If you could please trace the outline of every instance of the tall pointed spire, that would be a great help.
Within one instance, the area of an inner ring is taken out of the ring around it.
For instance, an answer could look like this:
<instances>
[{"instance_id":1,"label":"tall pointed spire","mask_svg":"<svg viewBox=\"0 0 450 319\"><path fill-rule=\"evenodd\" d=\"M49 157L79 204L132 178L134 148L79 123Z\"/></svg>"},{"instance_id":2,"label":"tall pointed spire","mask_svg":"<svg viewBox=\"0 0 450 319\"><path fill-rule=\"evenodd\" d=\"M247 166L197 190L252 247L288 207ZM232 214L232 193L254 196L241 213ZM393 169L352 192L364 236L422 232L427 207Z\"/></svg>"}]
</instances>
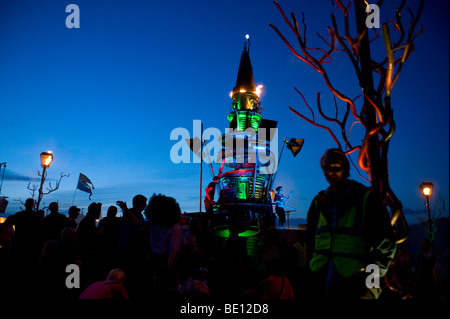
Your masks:
<instances>
[{"instance_id":1,"label":"tall pointed spire","mask_svg":"<svg viewBox=\"0 0 450 319\"><path fill-rule=\"evenodd\" d=\"M259 124L263 118L261 114L262 108L259 99L259 92L262 85L255 87L252 66L249 55L249 36L246 34L246 41L242 52L235 86L231 94L232 102L232 111L228 116L228 120L230 124L230 128L236 128L240 131L244 131L248 128L253 128L256 133L258 130Z\"/></svg>"},{"instance_id":2,"label":"tall pointed spire","mask_svg":"<svg viewBox=\"0 0 450 319\"><path fill-rule=\"evenodd\" d=\"M250 43L248 33L246 36L247 41L244 44L244 48L241 54L240 64L239 66L238 73L235 86L232 93L234 94L240 92L256 92L256 88L254 82L252 66L250 59L249 53L249 49Z\"/></svg>"}]
</instances>

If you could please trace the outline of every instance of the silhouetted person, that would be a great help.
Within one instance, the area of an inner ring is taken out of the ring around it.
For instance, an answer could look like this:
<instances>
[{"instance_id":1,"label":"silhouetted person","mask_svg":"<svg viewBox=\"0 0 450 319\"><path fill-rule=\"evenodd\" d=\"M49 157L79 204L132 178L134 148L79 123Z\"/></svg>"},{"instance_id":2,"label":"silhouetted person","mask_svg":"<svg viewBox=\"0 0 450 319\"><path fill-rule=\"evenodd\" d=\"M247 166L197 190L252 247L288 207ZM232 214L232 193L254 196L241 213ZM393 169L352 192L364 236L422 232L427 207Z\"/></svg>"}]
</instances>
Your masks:
<instances>
[{"instance_id":1,"label":"silhouetted person","mask_svg":"<svg viewBox=\"0 0 450 319\"><path fill-rule=\"evenodd\" d=\"M177 263L177 258L181 248L181 244L183 240L183 235L181 229L178 224L181 215L181 211L178 203L174 198L165 196L160 194L153 194L149 201L145 214L150 222L150 244L152 253L153 269L156 289L162 293L167 293L168 289L176 287Z\"/></svg>"},{"instance_id":2,"label":"silhouetted person","mask_svg":"<svg viewBox=\"0 0 450 319\"><path fill-rule=\"evenodd\" d=\"M59 263L58 274L61 276L57 280L57 284L60 289L54 292L61 294L57 297L60 299L76 299L79 295L78 289L68 289L65 282L68 275L66 272L66 267L70 264L75 264L82 268L82 264L77 233L76 229L69 227L65 227L61 233L61 237L56 250L57 258Z\"/></svg>"},{"instance_id":3,"label":"silhouetted person","mask_svg":"<svg viewBox=\"0 0 450 319\"><path fill-rule=\"evenodd\" d=\"M25 210L9 216L4 222L4 226L10 227L15 226L14 235L12 243L12 249L21 254L31 254L36 258L42 244L42 220L39 215L34 211L35 203L34 199L28 198L25 203Z\"/></svg>"},{"instance_id":4,"label":"silhouetted person","mask_svg":"<svg viewBox=\"0 0 450 319\"><path fill-rule=\"evenodd\" d=\"M145 223L144 222L144 217L142 213L146 206L147 197L141 195L136 195L133 199L132 208L128 208L125 202L121 201L117 201L117 205L123 210L123 215L121 219L121 223L119 233L119 238L117 250L118 254L127 258L131 255L140 254L143 247Z\"/></svg>"},{"instance_id":5,"label":"silhouetted person","mask_svg":"<svg viewBox=\"0 0 450 319\"><path fill-rule=\"evenodd\" d=\"M104 234L108 234L113 235L117 237L118 228L120 227L120 219L117 215L118 210L116 206L111 205L108 208L106 217L103 218L99 221L98 228L102 230Z\"/></svg>"},{"instance_id":6,"label":"silhouetted person","mask_svg":"<svg viewBox=\"0 0 450 319\"><path fill-rule=\"evenodd\" d=\"M68 225L68 221L66 216L58 212L59 206L57 202L51 202L48 207L50 213L44 218L43 223L44 231L45 235L45 239L48 240L52 239L59 240L62 229Z\"/></svg>"},{"instance_id":7,"label":"silhouetted person","mask_svg":"<svg viewBox=\"0 0 450 319\"><path fill-rule=\"evenodd\" d=\"M68 275L66 272L66 267L71 264L81 265L79 258L77 237L76 230L70 227L65 227L61 232L60 240L50 239L44 244L41 252L39 266L39 288L40 294L33 297L36 298L46 300L65 300L78 298L80 292L75 289L68 289L66 285L66 279Z\"/></svg>"},{"instance_id":8,"label":"silhouetted person","mask_svg":"<svg viewBox=\"0 0 450 319\"><path fill-rule=\"evenodd\" d=\"M11 247L12 239L14 235L14 231L12 227L5 226L3 223L0 223L0 274L4 274L0 276L0 300L6 300L5 297L7 298L10 297L10 288L13 284L14 280L10 274L12 273L11 254ZM8 273L10 275L4 275Z\"/></svg>"},{"instance_id":9,"label":"silhouetted person","mask_svg":"<svg viewBox=\"0 0 450 319\"><path fill-rule=\"evenodd\" d=\"M145 196L138 194L133 199L132 203L133 207L129 210L130 213L136 217L139 221L143 221L144 220L144 216L142 213L142 212L145 208L147 203L147 199Z\"/></svg>"},{"instance_id":10,"label":"silhouetted person","mask_svg":"<svg viewBox=\"0 0 450 319\"><path fill-rule=\"evenodd\" d=\"M35 289L36 272L36 268L41 247L43 243L42 234L42 219L40 215L34 211L35 206L35 202L33 198L28 198L25 203L25 210L21 211L9 216L4 223L4 227L15 227L11 248L12 266L13 273L9 275L13 278L13 287L19 295L23 293L24 289Z\"/></svg>"},{"instance_id":11,"label":"silhouetted person","mask_svg":"<svg viewBox=\"0 0 450 319\"><path fill-rule=\"evenodd\" d=\"M101 208L102 204L93 202L88 206L88 210L86 215L80 222L77 231L78 238L82 249L86 252L87 251L91 252L97 249L98 241L97 243L98 228L96 224L101 214Z\"/></svg>"},{"instance_id":12,"label":"silhouetted person","mask_svg":"<svg viewBox=\"0 0 450 319\"><path fill-rule=\"evenodd\" d=\"M355 181L348 179L350 166L345 154L339 149L329 149L323 155L320 161L321 167L330 186L325 190L320 192L313 200L307 215L307 254L312 282L309 288L316 294L320 296L359 298L363 296L377 298L379 294L379 289L366 287L366 280L369 274L363 271L369 264L375 264L379 269L380 278L385 275L394 256L396 245L392 228L386 207L368 188Z\"/></svg>"},{"instance_id":13,"label":"silhouetted person","mask_svg":"<svg viewBox=\"0 0 450 319\"><path fill-rule=\"evenodd\" d=\"M148 235L146 229L146 224L142 212L145 208L147 204L147 198L142 195L136 195L133 199L132 203L133 207L129 210L130 214L129 217L134 216L138 223L131 222L130 233L130 251L131 255L136 256L137 262L141 264L140 266L143 267L143 263L147 252Z\"/></svg>"},{"instance_id":14,"label":"silhouetted person","mask_svg":"<svg viewBox=\"0 0 450 319\"><path fill-rule=\"evenodd\" d=\"M90 285L83 291L79 297L79 299L129 299L127 291L124 286L126 278L125 273L120 269L112 269L107 276L106 280L99 281L94 283Z\"/></svg>"},{"instance_id":15,"label":"silhouetted person","mask_svg":"<svg viewBox=\"0 0 450 319\"><path fill-rule=\"evenodd\" d=\"M72 228L77 229L78 225L76 221L77 217L78 218L80 210L81 209L76 206L72 206L69 208L68 215L68 222L67 226Z\"/></svg>"},{"instance_id":16,"label":"silhouetted person","mask_svg":"<svg viewBox=\"0 0 450 319\"><path fill-rule=\"evenodd\" d=\"M87 215L81 220L77 229L77 234L80 247L80 253L83 265L80 277L81 277L82 283L92 282L99 278L99 276L104 269L105 260L99 255L100 241L100 237L97 225L96 224L101 214L101 208L102 204L93 202L88 207Z\"/></svg>"},{"instance_id":17,"label":"silhouetted person","mask_svg":"<svg viewBox=\"0 0 450 319\"><path fill-rule=\"evenodd\" d=\"M14 238L14 230L13 228L3 224L4 223L0 223L0 265L2 261L1 257L5 257L9 255L11 251L12 241L13 236Z\"/></svg>"},{"instance_id":18,"label":"silhouetted person","mask_svg":"<svg viewBox=\"0 0 450 319\"><path fill-rule=\"evenodd\" d=\"M115 256L118 236L120 225L120 218L116 216L118 211L116 206L111 205L108 209L106 217L105 217L99 221L98 227L101 232L101 248L103 253L105 257L108 261L108 263L113 263Z\"/></svg>"},{"instance_id":19,"label":"silhouetted person","mask_svg":"<svg viewBox=\"0 0 450 319\"><path fill-rule=\"evenodd\" d=\"M117 201L117 205L123 210L123 215L120 221L120 225L117 243L117 255L119 268L123 269L127 275L128 289L131 298L137 296L143 296L140 292L145 289L144 278L143 279L148 253L148 235L146 222L142 213L146 206L147 198L140 194L133 197L132 204L132 208L128 208L125 202L121 201Z\"/></svg>"}]
</instances>

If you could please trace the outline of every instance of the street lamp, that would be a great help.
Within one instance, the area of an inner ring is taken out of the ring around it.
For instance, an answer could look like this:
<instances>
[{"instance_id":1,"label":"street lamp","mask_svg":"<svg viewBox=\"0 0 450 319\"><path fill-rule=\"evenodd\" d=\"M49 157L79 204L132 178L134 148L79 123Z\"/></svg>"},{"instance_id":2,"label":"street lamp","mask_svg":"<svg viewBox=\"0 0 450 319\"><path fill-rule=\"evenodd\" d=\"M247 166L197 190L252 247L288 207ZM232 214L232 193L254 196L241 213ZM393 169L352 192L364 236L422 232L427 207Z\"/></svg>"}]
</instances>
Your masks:
<instances>
[{"instance_id":1,"label":"street lamp","mask_svg":"<svg viewBox=\"0 0 450 319\"><path fill-rule=\"evenodd\" d=\"M42 188L47 174L46 170L49 167L53 160L53 155L51 151L46 151L48 152L43 152L40 154L41 164L43 171L41 175L38 170L38 175L42 177L39 190L38 199L36 206L36 213L39 209L40 201L41 201L43 194Z\"/></svg>"},{"instance_id":2,"label":"street lamp","mask_svg":"<svg viewBox=\"0 0 450 319\"><path fill-rule=\"evenodd\" d=\"M423 196L428 200L432 193L433 189L433 183L429 182L423 182L420 184L420 188Z\"/></svg>"},{"instance_id":3,"label":"street lamp","mask_svg":"<svg viewBox=\"0 0 450 319\"><path fill-rule=\"evenodd\" d=\"M44 170L49 167L53 160L53 156L51 151L47 151L49 152L42 152L40 155L41 161L41 165Z\"/></svg>"},{"instance_id":4,"label":"street lamp","mask_svg":"<svg viewBox=\"0 0 450 319\"><path fill-rule=\"evenodd\" d=\"M429 199L432 194L433 188L433 183L429 182L422 182L420 185L420 189L422 194L425 198L426 199L425 204L426 202L425 210L428 218L429 230L431 231L433 228L433 221L431 217Z\"/></svg>"}]
</instances>

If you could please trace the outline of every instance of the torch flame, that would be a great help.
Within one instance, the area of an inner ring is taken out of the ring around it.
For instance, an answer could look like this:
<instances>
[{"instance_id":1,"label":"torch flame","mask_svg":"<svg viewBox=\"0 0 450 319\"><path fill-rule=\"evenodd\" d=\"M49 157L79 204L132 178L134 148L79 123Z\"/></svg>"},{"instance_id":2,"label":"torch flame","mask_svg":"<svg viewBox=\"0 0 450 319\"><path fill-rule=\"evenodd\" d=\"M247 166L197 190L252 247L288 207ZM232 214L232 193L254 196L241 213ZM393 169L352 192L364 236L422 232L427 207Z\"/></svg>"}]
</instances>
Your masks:
<instances>
[{"instance_id":1,"label":"torch flame","mask_svg":"<svg viewBox=\"0 0 450 319\"><path fill-rule=\"evenodd\" d=\"M258 85L256 88L256 90L254 92L250 91L249 92L256 94L259 98L262 92L263 85ZM245 93L248 91L245 89L241 88L239 91L239 93ZM229 94L230 97L232 98L234 94L234 93L232 90Z\"/></svg>"},{"instance_id":2,"label":"torch flame","mask_svg":"<svg viewBox=\"0 0 450 319\"><path fill-rule=\"evenodd\" d=\"M259 97L260 97L263 86L264 85L259 85L256 87L256 91L255 94Z\"/></svg>"}]
</instances>

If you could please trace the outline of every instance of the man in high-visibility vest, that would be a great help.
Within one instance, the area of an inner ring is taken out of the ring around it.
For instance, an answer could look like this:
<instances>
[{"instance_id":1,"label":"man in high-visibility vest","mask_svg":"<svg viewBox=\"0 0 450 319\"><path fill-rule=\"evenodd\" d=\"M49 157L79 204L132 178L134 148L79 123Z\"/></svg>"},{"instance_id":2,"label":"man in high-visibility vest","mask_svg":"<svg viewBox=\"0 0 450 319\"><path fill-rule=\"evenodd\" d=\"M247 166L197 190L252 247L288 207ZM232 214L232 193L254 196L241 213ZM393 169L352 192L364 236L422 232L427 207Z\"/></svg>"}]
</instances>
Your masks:
<instances>
[{"instance_id":1,"label":"man in high-visibility vest","mask_svg":"<svg viewBox=\"0 0 450 319\"><path fill-rule=\"evenodd\" d=\"M358 298L378 298L381 290L381 283L379 279L385 275L392 260L396 249L396 244L388 212L385 205L367 187L349 178L350 165L344 153L339 149L328 149L321 158L321 167L330 186L325 190L321 191L313 200L308 212L307 221L307 255L308 263L311 273L309 287L311 295L324 296ZM377 272L365 272L370 269Z\"/></svg>"}]
</instances>

